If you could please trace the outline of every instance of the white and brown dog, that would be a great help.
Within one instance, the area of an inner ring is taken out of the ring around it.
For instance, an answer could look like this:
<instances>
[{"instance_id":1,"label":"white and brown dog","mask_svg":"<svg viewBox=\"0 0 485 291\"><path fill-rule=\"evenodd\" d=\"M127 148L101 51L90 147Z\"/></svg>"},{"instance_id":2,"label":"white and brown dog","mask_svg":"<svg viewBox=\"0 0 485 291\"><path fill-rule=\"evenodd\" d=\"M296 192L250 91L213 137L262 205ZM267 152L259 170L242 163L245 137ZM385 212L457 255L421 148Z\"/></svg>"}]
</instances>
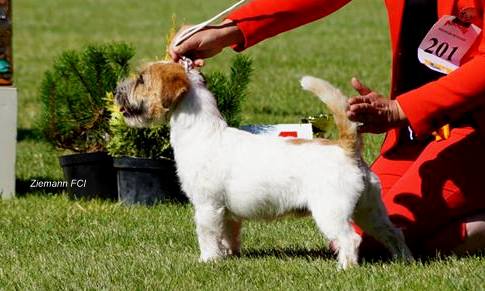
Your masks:
<instances>
[{"instance_id":1,"label":"white and brown dog","mask_svg":"<svg viewBox=\"0 0 485 291\"><path fill-rule=\"evenodd\" d=\"M157 62L147 65L136 77L123 81L117 88L116 99L129 125L139 127L162 121L170 116L171 140L174 151L177 170L183 189L195 208L195 220L201 260L205 262L240 253L240 223L246 219L274 219L290 214L300 215L304 213L311 215L321 231L336 246L340 267L345 268L357 263L359 246L361 239L352 226L353 222L385 245L394 256L406 260L411 260L412 256L404 241L402 233L391 224L380 198L380 183L361 157L361 138L356 129L356 125L345 117L346 99L341 92L325 81L310 77L304 77L301 82L303 88L316 94L332 110L341 135L337 141L319 140L293 140L260 136L229 127L221 116L214 97L208 90L200 73L194 69L185 70L181 64Z\"/></svg>"}]
</instances>

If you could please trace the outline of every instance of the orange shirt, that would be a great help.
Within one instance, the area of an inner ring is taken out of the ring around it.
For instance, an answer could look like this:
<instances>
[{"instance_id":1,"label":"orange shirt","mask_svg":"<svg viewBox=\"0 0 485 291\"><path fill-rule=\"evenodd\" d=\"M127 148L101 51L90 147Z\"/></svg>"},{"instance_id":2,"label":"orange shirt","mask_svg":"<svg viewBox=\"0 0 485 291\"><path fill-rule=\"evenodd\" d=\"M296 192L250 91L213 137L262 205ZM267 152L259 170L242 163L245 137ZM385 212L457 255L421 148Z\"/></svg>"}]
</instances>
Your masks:
<instances>
[{"instance_id":1,"label":"orange shirt","mask_svg":"<svg viewBox=\"0 0 485 291\"><path fill-rule=\"evenodd\" d=\"M397 61L399 52L399 39L405 0L385 0L388 13L393 57L391 98L396 98L406 114L412 128L418 137L427 135L444 125L460 118L465 114L471 114L480 132L485 141L485 41L482 33L466 57L465 62L460 68L449 74L416 89L398 96L393 95L395 83L399 78L399 65ZM287 0L283 1L267 0L255 0L233 12L228 18L235 21L244 35L245 43L234 49L242 50L272 36L326 16L345 5L350 0ZM484 27L484 14L485 0L438 0L438 18L444 15L456 15L465 8L472 8L476 15L472 22L482 28ZM382 150L385 151L396 144L398 130L391 130L387 136Z\"/></svg>"}]
</instances>

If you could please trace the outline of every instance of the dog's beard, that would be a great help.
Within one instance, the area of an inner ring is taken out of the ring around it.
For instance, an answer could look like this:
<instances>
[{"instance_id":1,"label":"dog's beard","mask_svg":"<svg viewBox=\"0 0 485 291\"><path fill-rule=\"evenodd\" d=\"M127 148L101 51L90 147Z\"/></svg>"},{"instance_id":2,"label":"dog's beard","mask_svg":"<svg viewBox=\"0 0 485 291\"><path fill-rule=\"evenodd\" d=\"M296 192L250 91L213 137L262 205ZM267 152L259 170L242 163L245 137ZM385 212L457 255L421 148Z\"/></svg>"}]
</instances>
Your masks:
<instances>
[{"instance_id":1,"label":"dog's beard","mask_svg":"<svg viewBox=\"0 0 485 291\"><path fill-rule=\"evenodd\" d=\"M119 109L123 116L125 123L130 127L140 128L149 127L153 123L152 119L147 116L147 111L143 97L139 102L130 100L130 93L134 83L132 80L123 82L116 88L115 99L115 103L118 105Z\"/></svg>"},{"instance_id":2,"label":"dog's beard","mask_svg":"<svg viewBox=\"0 0 485 291\"><path fill-rule=\"evenodd\" d=\"M129 127L140 128L144 128L163 125L168 122L164 119L168 117L164 115L160 116L151 116L144 102L142 102L139 104L135 104L127 102L125 106L121 111L122 111L125 122Z\"/></svg>"},{"instance_id":3,"label":"dog's beard","mask_svg":"<svg viewBox=\"0 0 485 291\"><path fill-rule=\"evenodd\" d=\"M115 99L115 103L119 108L120 113L122 114L125 121L128 126L133 127L142 127L146 126L149 122L148 123L148 118L144 117L147 114L142 101L140 104L135 104L131 103L126 95L121 95L117 94Z\"/></svg>"},{"instance_id":4,"label":"dog's beard","mask_svg":"<svg viewBox=\"0 0 485 291\"><path fill-rule=\"evenodd\" d=\"M155 118L149 115L147 110L142 102L141 104L131 104L129 103L120 109L123 115L125 122L129 127L142 128L150 127L162 123Z\"/></svg>"},{"instance_id":5,"label":"dog's beard","mask_svg":"<svg viewBox=\"0 0 485 291\"><path fill-rule=\"evenodd\" d=\"M125 122L129 127L138 128L144 128L149 127L154 123L146 119L141 116L133 116L127 117L125 116L124 118Z\"/></svg>"},{"instance_id":6,"label":"dog's beard","mask_svg":"<svg viewBox=\"0 0 485 291\"><path fill-rule=\"evenodd\" d=\"M166 124L167 123L163 120L155 119L151 119L146 117L142 115L137 115L139 116L124 116L125 123L130 127L139 128L145 128L159 126Z\"/></svg>"}]
</instances>

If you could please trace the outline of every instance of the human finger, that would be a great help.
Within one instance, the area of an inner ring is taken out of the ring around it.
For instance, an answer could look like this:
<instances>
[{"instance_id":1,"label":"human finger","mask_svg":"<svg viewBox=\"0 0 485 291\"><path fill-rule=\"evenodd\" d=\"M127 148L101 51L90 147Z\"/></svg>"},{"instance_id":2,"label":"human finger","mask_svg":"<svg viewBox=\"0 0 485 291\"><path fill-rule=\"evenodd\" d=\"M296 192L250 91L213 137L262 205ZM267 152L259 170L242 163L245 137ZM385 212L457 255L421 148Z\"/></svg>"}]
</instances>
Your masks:
<instances>
[{"instance_id":1,"label":"human finger","mask_svg":"<svg viewBox=\"0 0 485 291\"><path fill-rule=\"evenodd\" d=\"M368 120L373 120L376 115L378 115L378 113L376 109L372 106L368 104L357 104L359 105L354 105L350 106L346 112L347 117L352 121L358 122L362 122L366 123L370 121Z\"/></svg>"},{"instance_id":2,"label":"human finger","mask_svg":"<svg viewBox=\"0 0 485 291\"><path fill-rule=\"evenodd\" d=\"M193 62L196 67L203 67L205 65L205 61L202 59L195 59L197 60L193 60L195 61Z\"/></svg>"},{"instance_id":3,"label":"human finger","mask_svg":"<svg viewBox=\"0 0 485 291\"><path fill-rule=\"evenodd\" d=\"M365 123L370 121L368 120L372 120L372 116L374 116L373 112L357 111L347 111L347 116L349 120L356 122L361 122Z\"/></svg>"},{"instance_id":4,"label":"human finger","mask_svg":"<svg viewBox=\"0 0 485 291\"><path fill-rule=\"evenodd\" d=\"M361 112L371 112L376 110L375 106L374 106L370 103L356 103L350 105L349 108L350 111Z\"/></svg>"},{"instance_id":5,"label":"human finger","mask_svg":"<svg viewBox=\"0 0 485 291\"><path fill-rule=\"evenodd\" d=\"M366 124L362 123L364 124L360 124L357 128L357 131L360 133L377 133L377 131L375 127L371 125Z\"/></svg>"},{"instance_id":6,"label":"human finger","mask_svg":"<svg viewBox=\"0 0 485 291\"><path fill-rule=\"evenodd\" d=\"M352 97L348 99L348 105L350 106L354 104L369 103L371 103L371 100L366 96L352 96Z\"/></svg>"},{"instance_id":7,"label":"human finger","mask_svg":"<svg viewBox=\"0 0 485 291\"><path fill-rule=\"evenodd\" d=\"M190 28L194 26L191 25L183 25L176 34L169 46L169 54L171 57L173 61L177 61L189 51L198 45L197 43L194 43L194 38L195 34L185 40L181 43L177 45L176 44L175 42L177 41L179 36L185 31Z\"/></svg>"},{"instance_id":8,"label":"human finger","mask_svg":"<svg viewBox=\"0 0 485 291\"><path fill-rule=\"evenodd\" d=\"M172 47L172 50L175 55L179 57L187 55L189 52L195 49L199 46L199 42L198 41L195 36L190 37L180 44Z\"/></svg>"},{"instance_id":9,"label":"human finger","mask_svg":"<svg viewBox=\"0 0 485 291\"><path fill-rule=\"evenodd\" d=\"M359 80L357 78L353 77L351 80L352 87L361 95L366 95L371 93L373 91L370 89L366 86Z\"/></svg>"},{"instance_id":10,"label":"human finger","mask_svg":"<svg viewBox=\"0 0 485 291\"><path fill-rule=\"evenodd\" d=\"M174 52L172 48L169 48L168 52L170 57L173 60L171 61L177 62L179 61L181 57L177 54Z\"/></svg>"}]
</instances>

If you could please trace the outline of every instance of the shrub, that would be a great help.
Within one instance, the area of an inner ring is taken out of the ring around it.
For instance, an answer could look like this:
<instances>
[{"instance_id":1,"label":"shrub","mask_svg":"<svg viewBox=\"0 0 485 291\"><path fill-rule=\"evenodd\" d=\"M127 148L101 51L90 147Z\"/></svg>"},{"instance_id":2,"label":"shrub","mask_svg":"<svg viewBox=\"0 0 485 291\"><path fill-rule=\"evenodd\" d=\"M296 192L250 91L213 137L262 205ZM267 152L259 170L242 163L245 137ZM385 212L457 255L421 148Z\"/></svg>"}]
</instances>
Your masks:
<instances>
[{"instance_id":1,"label":"shrub","mask_svg":"<svg viewBox=\"0 0 485 291\"><path fill-rule=\"evenodd\" d=\"M40 124L41 129L45 137L58 148L66 149L78 152L91 152L105 150L110 131L109 127L110 113L107 109L105 94L114 91L118 80L126 76L129 71L129 62L134 54L134 49L123 42L103 45L90 45L79 51L70 50L63 53L54 61L53 68L46 72L42 81L40 95L42 103L42 114Z\"/></svg>"},{"instance_id":2,"label":"shrub","mask_svg":"<svg viewBox=\"0 0 485 291\"><path fill-rule=\"evenodd\" d=\"M159 125L148 128L136 128L128 127L124 119L123 115L119 110L118 106L114 104L113 100L114 98L112 93L109 93L107 99L110 105L111 118L110 122L111 138L107 146L107 150L111 156L116 157L126 156L152 159L169 158L173 159L173 154L169 139L169 130L168 125Z\"/></svg>"},{"instance_id":3,"label":"shrub","mask_svg":"<svg viewBox=\"0 0 485 291\"><path fill-rule=\"evenodd\" d=\"M239 127L241 122L241 103L245 100L247 92L247 87L249 83L252 70L252 60L248 57L243 55L239 55L234 58L231 65L229 77L220 72L213 72L206 77L208 89L216 96L218 107L229 126Z\"/></svg>"}]
</instances>

